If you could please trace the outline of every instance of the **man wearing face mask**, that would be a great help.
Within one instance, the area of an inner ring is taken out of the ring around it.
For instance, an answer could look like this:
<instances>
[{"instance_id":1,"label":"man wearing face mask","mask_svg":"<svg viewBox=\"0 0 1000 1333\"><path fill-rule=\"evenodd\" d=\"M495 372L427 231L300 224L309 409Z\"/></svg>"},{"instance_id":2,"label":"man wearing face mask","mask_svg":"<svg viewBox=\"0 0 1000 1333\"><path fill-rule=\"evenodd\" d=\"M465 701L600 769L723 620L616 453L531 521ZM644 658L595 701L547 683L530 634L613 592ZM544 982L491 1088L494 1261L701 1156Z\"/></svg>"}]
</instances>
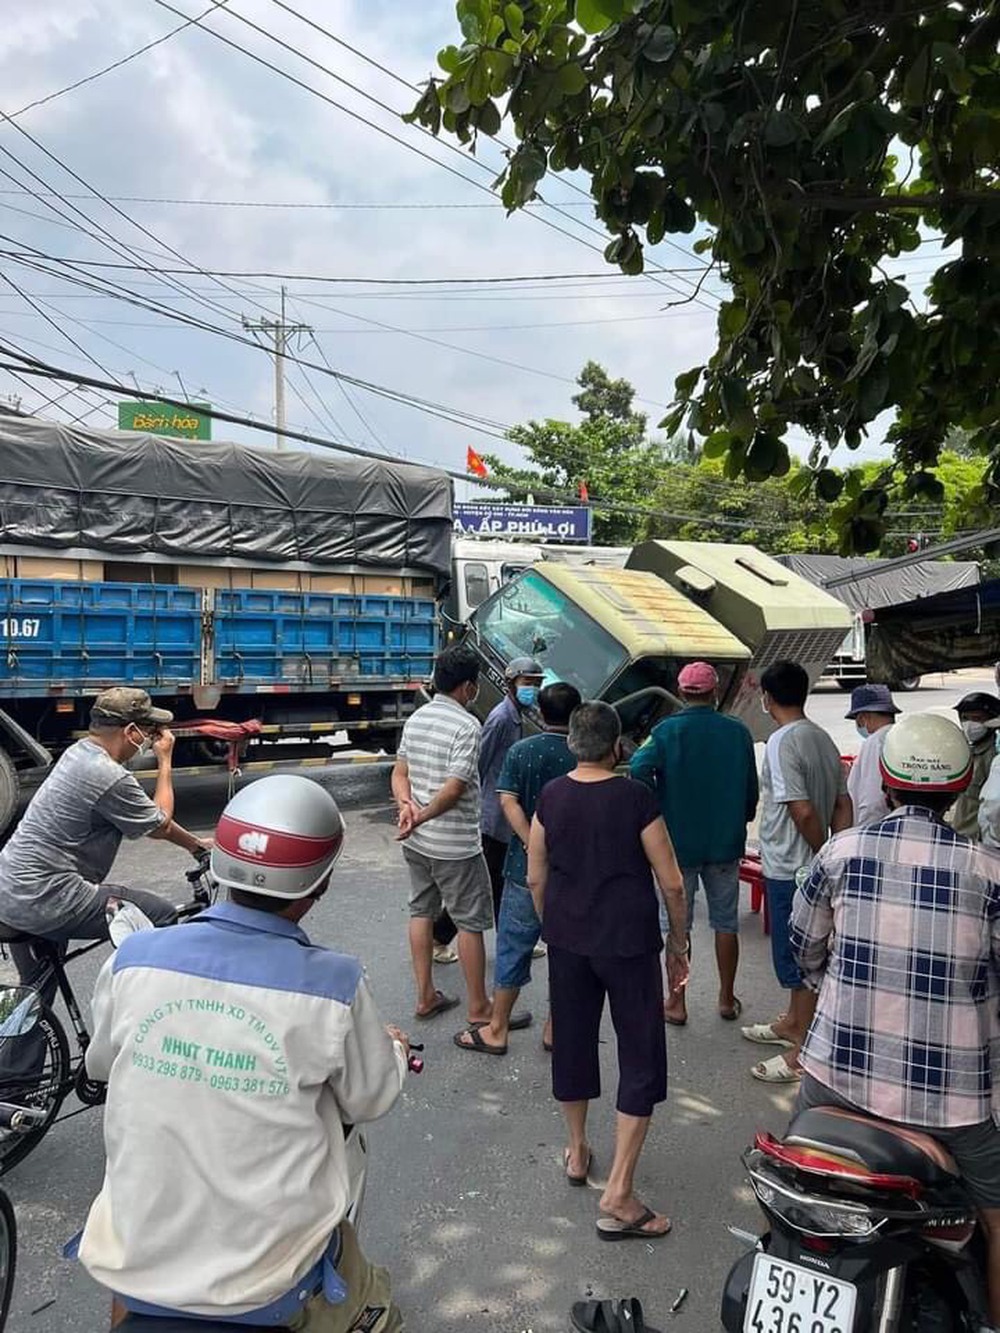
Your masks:
<instances>
[{"instance_id":1,"label":"man wearing face mask","mask_svg":"<svg viewBox=\"0 0 1000 1333\"><path fill-rule=\"evenodd\" d=\"M0 921L25 933L55 942L108 938L106 907L109 896L133 902L157 925L174 920L174 908L162 898L146 891L105 884L123 838L136 839L146 835L171 842L196 856L211 845L175 823L171 762L174 737L167 727L174 715L153 705L149 695L141 689L120 687L104 691L93 704L88 735L65 750L33 797L23 817L0 854ZM157 783L151 800L126 765L151 748L157 759ZM23 984L32 986L39 964L33 943L9 946ZM37 1052L28 1051L30 1040L17 1044L18 1068L32 1069ZM43 991L43 1002L51 1005L56 990L53 979Z\"/></svg>"},{"instance_id":2,"label":"man wearing face mask","mask_svg":"<svg viewBox=\"0 0 1000 1333\"><path fill-rule=\"evenodd\" d=\"M480 722L467 710L477 697L480 666L476 654L460 644L440 653L434 665L434 698L406 719L392 776L392 793L398 809L398 833L410 875L409 942L417 993L416 1020L427 1021L458 1005L460 1000L435 989L432 973L434 922L446 908L457 930L458 955L466 985L469 1022L489 1022L493 1009L485 987L485 951L482 933L494 926L489 877L481 847L479 766Z\"/></svg>"},{"instance_id":3,"label":"man wearing face mask","mask_svg":"<svg viewBox=\"0 0 1000 1333\"><path fill-rule=\"evenodd\" d=\"M864 827L883 818L889 813L880 766L881 756L889 730L900 710L895 704L888 686L881 684L864 684L852 690L850 710L845 717L855 722L862 743L848 778L848 794L852 801L855 827Z\"/></svg>"},{"instance_id":4,"label":"man wearing face mask","mask_svg":"<svg viewBox=\"0 0 1000 1333\"><path fill-rule=\"evenodd\" d=\"M504 669L508 695L489 712L482 729L479 762L479 771L482 794L481 826L483 851L490 874L495 920L499 919L504 880L503 869L512 833L510 825L501 807L497 784L505 757L514 743L524 736L524 712L537 707L538 694L544 677L544 670L538 662L528 657L517 657Z\"/></svg>"},{"instance_id":5,"label":"man wearing face mask","mask_svg":"<svg viewBox=\"0 0 1000 1333\"><path fill-rule=\"evenodd\" d=\"M947 819L956 832L975 839L980 838L979 815L980 797L996 752L995 741L1000 721L1000 698L984 692L973 692L961 699L955 707L961 726L972 749L973 759L973 776L968 788L958 798Z\"/></svg>"}]
</instances>

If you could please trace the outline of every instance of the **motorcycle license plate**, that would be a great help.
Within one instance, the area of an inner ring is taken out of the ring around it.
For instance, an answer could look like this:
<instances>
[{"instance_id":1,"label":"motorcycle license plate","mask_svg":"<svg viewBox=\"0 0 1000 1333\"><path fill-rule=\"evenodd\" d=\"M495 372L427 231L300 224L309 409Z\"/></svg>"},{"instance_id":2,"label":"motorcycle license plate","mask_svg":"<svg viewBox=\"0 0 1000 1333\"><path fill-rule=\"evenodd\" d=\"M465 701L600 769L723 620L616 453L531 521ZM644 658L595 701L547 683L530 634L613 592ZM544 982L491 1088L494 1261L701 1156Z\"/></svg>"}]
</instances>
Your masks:
<instances>
[{"instance_id":1,"label":"motorcycle license plate","mask_svg":"<svg viewBox=\"0 0 1000 1333\"><path fill-rule=\"evenodd\" d=\"M759 1253L754 1260L743 1333L852 1333L857 1291L853 1284Z\"/></svg>"}]
</instances>

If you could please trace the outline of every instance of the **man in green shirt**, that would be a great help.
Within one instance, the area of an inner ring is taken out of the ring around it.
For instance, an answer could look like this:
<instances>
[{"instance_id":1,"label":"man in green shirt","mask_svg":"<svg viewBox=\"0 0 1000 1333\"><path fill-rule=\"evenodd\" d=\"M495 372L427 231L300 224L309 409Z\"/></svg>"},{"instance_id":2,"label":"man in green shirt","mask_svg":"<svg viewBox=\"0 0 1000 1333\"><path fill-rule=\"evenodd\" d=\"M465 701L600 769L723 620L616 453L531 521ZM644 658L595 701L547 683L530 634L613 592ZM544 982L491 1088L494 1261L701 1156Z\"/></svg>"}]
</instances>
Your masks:
<instances>
[{"instance_id":1,"label":"man in green shirt","mask_svg":"<svg viewBox=\"0 0 1000 1333\"><path fill-rule=\"evenodd\" d=\"M704 887L715 944L719 981L718 1011L725 1020L736 1020L742 1008L734 990L739 954L738 931L739 863L746 847L746 826L755 816L759 792L755 753L750 732L742 722L717 712L718 676L711 664L696 661L680 670L677 690L686 708L659 723L631 760L630 773L655 791L683 873L689 908L688 928L690 932L695 894L699 883ZM685 991L669 994L664 1010L665 1021L680 1027L687 1022Z\"/></svg>"}]
</instances>

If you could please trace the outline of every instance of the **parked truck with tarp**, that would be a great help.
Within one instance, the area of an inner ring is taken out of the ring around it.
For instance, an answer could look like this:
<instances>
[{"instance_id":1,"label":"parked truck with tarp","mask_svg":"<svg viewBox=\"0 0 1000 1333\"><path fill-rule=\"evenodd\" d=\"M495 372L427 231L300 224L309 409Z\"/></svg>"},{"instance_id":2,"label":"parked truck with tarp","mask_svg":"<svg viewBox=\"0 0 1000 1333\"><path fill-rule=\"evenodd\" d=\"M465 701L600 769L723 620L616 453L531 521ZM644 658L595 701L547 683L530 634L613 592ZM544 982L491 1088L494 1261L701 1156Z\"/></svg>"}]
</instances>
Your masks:
<instances>
[{"instance_id":1,"label":"parked truck with tarp","mask_svg":"<svg viewBox=\"0 0 1000 1333\"><path fill-rule=\"evenodd\" d=\"M419 466L67 427L33 418L0 417L0 830L10 822L22 783L85 728L93 695L113 684L144 687L177 717L179 767L222 764L235 755L233 736L243 736L240 759L300 759L321 735L344 731L353 746L393 749L399 729L416 704L415 693L430 673L439 638L437 600L451 575L451 483L445 474ZM207 717L219 722L218 738L198 727Z\"/></svg>"},{"instance_id":2,"label":"parked truck with tarp","mask_svg":"<svg viewBox=\"0 0 1000 1333\"><path fill-rule=\"evenodd\" d=\"M865 557L842 557L833 555L787 554L776 558L803 578L823 589L833 579L838 581L829 591L849 608L852 618L850 631L831 658L823 676L835 679L845 691L869 679L890 684L894 689L911 690L920 686L921 671L896 669L888 680L881 662L877 667L869 661L870 628L876 612L957 590L975 587L980 581L980 566L970 561L925 560L901 566L890 560L880 561Z\"/></svg>"}]
</instances>

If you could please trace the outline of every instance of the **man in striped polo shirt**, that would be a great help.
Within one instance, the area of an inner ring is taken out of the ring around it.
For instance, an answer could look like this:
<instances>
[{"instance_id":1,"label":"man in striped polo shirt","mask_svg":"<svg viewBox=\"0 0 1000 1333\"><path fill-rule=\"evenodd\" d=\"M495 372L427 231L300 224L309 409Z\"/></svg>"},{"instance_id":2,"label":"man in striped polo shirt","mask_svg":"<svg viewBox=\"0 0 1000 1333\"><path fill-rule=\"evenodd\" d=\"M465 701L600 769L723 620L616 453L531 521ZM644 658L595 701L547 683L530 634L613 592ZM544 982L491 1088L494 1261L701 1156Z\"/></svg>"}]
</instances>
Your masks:
<instances>
[{"instance_id":1,"label":"man in striped polo shirt","mask_svg":"<svg viewBox=\"0 0 1000 1333\"><path fill-rule=\"evenodd\" d=\"M469 1023L489 1021L492 1007L486 989L483 932L493 927L491 886L480 838L479 723L467 710L478 694L479 660L471 650L460 646L443 650L434 665L434 698L410 717L404 726L392 778L392 791L398 807L398 835L411 878L409 939L417 992L416 1019L430 1019L461 1002L435 988L432 975L433 923L444 905L458 930L457 947L466 985Z\"/></svg>"}]
</instances>

